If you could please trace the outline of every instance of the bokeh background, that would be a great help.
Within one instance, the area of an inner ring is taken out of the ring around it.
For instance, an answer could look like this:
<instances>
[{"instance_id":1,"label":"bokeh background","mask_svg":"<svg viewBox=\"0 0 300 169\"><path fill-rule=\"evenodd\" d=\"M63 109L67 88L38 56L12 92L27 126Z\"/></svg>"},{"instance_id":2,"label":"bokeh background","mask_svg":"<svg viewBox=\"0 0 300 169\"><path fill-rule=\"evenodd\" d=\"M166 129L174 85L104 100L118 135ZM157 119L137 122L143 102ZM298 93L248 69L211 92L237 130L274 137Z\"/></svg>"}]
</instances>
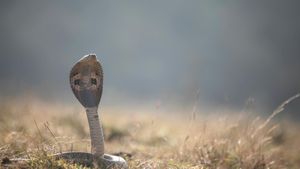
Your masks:
<instances>
[{"instance_id":1,"label":"bokeh background","mask_svg":"<svg viewBox=\"0 0 300 169\"><path fill-rule=\"evenodd\" d=\"M296 0L268 0L264 1L258 0L245 1L241 0L196 0L182 1L178 0L146 1L135 0L125 1L121 0L113 1L53 1L31 0L24 1L2 0L0 4L0 94L1 98L34 95L44 101L78 104L70 90L68 78L70 69L75 62L83 56L90 53L96 53L103 65L105 77L104 82L104 89L101 105L111 107L118 105L131 107L140 106L152 109L163 109L171 112L175 110L192 111L196 108L205 112L211 112L226 108L234 110L242 110L246 107L250 107L256 111L268 114L283 101L300 91L300 12L299 8L300 2ZM298 100L290 104L287 110L290 117L296 117L300 108Z\"/></svg>"}]
</instances>

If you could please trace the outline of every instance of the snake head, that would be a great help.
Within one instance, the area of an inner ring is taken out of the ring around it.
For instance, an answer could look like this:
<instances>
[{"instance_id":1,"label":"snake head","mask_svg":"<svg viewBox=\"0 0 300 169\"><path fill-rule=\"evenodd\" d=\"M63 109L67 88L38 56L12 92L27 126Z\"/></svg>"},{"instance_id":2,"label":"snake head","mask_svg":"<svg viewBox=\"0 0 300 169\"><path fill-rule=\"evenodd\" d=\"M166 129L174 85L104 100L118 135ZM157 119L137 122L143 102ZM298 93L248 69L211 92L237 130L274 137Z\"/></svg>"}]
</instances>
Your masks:
<instances>
[{"instance_id":1,"label":"snake head","mask_svg":"<svg viewBox=\"0 0 300 169\"><path fill-rule=\"evenodd\" d=\"M73 67L70 73L70 83L72 90L74 94L81 104L85 107L97 107L100 101L102 93L103 83L103 73L101 65L97 58L95 54L90 54L81 58Z\"/></svg>"}]
</instances>

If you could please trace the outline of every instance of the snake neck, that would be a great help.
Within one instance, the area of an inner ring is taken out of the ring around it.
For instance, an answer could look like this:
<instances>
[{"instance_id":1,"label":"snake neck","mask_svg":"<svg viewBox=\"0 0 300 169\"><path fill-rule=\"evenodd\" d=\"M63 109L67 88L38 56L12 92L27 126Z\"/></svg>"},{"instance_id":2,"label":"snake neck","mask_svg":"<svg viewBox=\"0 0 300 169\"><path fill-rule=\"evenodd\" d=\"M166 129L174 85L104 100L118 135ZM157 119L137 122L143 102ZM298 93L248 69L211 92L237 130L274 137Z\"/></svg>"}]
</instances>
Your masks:
<instances>
[{"instance_id":1,"label":"snake neck","mask_svg":"<svg viewBox=\"0 0 300 169\"><path fill-rule=\"evenodd\" d=\"M102 129L101 120L99 120L99 116L97 111L98 107L93 107L91 108L86 108L86 111L89 125L91 141L91 153L97 157L100 157L104 155L104 140L103 133Z\"/></svg>"}]
</instances>

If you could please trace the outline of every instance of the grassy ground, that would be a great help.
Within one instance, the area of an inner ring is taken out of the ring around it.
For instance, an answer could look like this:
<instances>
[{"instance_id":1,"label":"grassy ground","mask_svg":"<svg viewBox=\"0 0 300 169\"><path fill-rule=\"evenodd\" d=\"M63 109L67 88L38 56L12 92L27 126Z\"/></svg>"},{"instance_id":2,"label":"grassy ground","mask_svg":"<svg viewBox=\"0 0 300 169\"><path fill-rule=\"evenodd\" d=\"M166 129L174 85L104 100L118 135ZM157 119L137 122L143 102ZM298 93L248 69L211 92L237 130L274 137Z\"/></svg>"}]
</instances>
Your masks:
<instances>
[{"instance_id":1,"label":"grassy ground","mask_svg":"<svg viewBox=\"0 0 300 169\"><path fill-rule=\"evenodd\" d=\"M164 169L170 168L191 169L225 169L229 168L238 169L259 169L276 168L281 169L286 168L291 169L300 167L300 146L299 125L284 121L277 124L272 122L273 115L268 119L260 119L246 112L227 115L221 112L217 115L206 116L185 114L168 116L166 114L146 113L137 110L125 112L117 109L101 109L101 117L104 123L106 153L123 156L129 164L129 168L138 169L142 168L149 169L155 168ZM30 158L28 162L11 166L17 168L84 168L82 166L54 160L50 155L54 153L66 151L90 151L89 137L87 121L83 108L79 107L64 106L57 104L47 104L34 99L11 99L4 101L0 104L0 156L4 165L8 158ZM282 106L272 113L275 115L281 111Z\"/></svg>"}]
</instances>

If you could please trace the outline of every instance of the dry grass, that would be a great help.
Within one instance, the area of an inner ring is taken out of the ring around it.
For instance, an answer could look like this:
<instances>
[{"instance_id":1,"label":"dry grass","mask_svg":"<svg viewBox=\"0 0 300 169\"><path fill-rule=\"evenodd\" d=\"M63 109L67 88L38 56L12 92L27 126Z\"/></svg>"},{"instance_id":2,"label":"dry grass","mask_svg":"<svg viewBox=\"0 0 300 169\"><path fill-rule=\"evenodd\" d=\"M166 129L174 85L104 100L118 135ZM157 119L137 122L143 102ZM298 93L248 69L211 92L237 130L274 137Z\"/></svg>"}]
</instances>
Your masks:
<instances>
[{"instance_id":1,"label":"dry grass","mask_svg":"<svg viewBox=\"0 0 300 169\"><path fill-rule=\"evenodd\" d=\"M248 113L236 113L219 115L203 116L199 115L191 121L190 117L194 117L195 113L188 113L184 116L165 114L144 113L136 110L124 112L118 109L101 109L101 116L104 122L104 127L107 153L120 155L127 159L130 168L135 169L143 168L147 169L158 168L165 169L169 168L192 169L225 169L229 168L236 169L262 169L273 168L284 169L300 168L300 145L299 126L290 122L272 123L272 118L281 111L288 102L286 102L275 110L269 119L260 119ZM88 127L84 111L81 107L64 106L57 104L47 104L32 98L25 99L10 99L0 103L0 155L1 159L10 158L30 158L29 162L15 166L17 168L82 168L82 166L69 164L63 161L56 161L49 156L53 153L64 151L90 151Z\"/></svg>"}]
</instances>

